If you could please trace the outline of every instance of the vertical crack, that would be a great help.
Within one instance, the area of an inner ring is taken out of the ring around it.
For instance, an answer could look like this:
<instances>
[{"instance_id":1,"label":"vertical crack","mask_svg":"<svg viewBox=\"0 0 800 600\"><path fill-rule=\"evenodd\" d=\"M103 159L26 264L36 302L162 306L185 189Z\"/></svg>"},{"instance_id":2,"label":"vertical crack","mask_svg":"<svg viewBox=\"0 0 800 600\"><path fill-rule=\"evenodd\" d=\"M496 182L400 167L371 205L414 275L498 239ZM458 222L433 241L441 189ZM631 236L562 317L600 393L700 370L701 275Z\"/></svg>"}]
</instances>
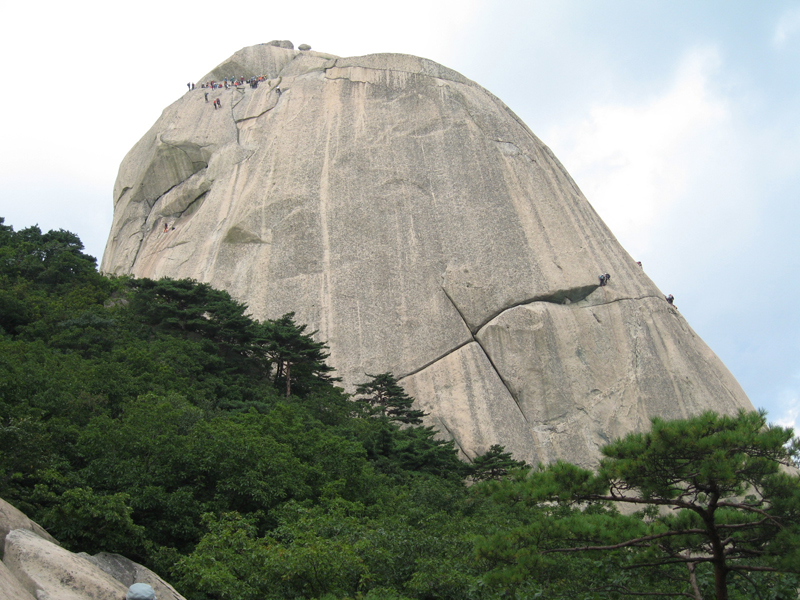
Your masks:
<instances>
[{"instance_id":1,"label":"vertical crack","mask_svg":"<svg viewBox=\"0 0 800 600\"><path fill-rule=\"evenodd\" d=\"M458 448L461 453L471 462L473 461L468 454L467 454L462 446L456 437L447 425L442 419L437 419L438 423L442 426Z\"/></svg>"},{"instance_id":2,"label":"vertical crack","mask_svg":"<svg viewBox=\"0 0 800 600\"><path fill-rule=\"evenodd\" d=\"M478 344L489 363L508 392L517 406L519 411L526 423L528 423L527 417L521 407L519 400L506 381L495 364L487 351L471 331L462 312L443 286L442 285L442 290L445 295L459 315L470 333L473 341Z\"/></svg>"}]
</instances>

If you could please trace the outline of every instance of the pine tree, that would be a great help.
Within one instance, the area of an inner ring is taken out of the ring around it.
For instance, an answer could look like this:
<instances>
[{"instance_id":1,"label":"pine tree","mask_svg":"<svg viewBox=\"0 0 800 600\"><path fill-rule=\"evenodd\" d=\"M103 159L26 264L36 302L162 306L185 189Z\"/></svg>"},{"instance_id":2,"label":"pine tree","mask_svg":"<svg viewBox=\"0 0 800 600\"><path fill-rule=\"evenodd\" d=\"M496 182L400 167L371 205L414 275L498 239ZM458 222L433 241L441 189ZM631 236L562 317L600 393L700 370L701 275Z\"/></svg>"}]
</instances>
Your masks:
<instances>
[{"instance_id":1,"label":"pine tree","mask_svg":"<svg viewBox=\"0 0 800 600\"><path fill-rule=\"evenodd\" d=\"M497 480L507 476L510 470L525 467L526 463L523 461L514 460L510 452L505 452L504 446L495 444L491 446L489 450L483 454L476 456L472 461L470 477L473 481L478 481Z\"/></svg>"},{"instance_id":2,"label":"pine tree","mask_svg":"<svg viewBox=\"0 0 800 600\"><path fill-rule=\"evenodd\" d=\"M367 374L370 380L357 386L355 394L356 401L368 404L370 413L395 422L411 425L422 425L422 420L428 413L412 408L415 399L408 396L391 373L387 372L376 375Z\"/></svg>"},{"instance_id":3,"label":"pine tree","mask_svg":"<svg viewBox=\"0 0 800 600\"><path fill-rule=\"evenodd\" d=\"M275 371L273 375L275 384L284 386L286 398L290 396L294 390L295 394L307 394L321 383L330 383L341 380L328 374L335 370L324 362L330 355L325 351L329 348L326 343L315 341L313 336L319 332L305 333L307 325L298 325L294 320L295 312L289 312L278 319L265 321L261 327L260 343L267 358Z\"/></svg>"}]
</instances>

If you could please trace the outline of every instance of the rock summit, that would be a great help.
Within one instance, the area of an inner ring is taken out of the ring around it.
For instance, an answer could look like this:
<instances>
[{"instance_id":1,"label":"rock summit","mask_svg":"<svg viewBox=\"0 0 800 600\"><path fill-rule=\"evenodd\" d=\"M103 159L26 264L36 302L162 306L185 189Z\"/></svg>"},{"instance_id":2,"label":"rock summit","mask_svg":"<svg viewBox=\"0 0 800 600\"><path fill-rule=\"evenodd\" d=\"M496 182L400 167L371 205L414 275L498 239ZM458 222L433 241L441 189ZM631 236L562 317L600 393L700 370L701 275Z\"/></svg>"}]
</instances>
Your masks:
<instances>
[{"instance_id":1,"label":"rock summit","mask_svg":"<svg viewBox=\"0 0 800 600\"><path fill-rule=\"evenodd\" d=\"M647 427L651 417L680 418L709 409L729 413L753 407L732 375L616 240L554 155L503 102L459 73L426 59L396 53L340 58L280 41L242 49L200 79L226 84L219 88L197 86L171 105L122 161L114 191L114 221L101 266L104 272L149 277L193 278L228 291L258 318L275 318L291 310L330 344L330 361L349 389L371 374L392 371L443 435L452 437L465 456L472 457L497 443L530 463L563 459L586 466L596 463L599 448L614 437ZM600 286L599 274L611 273L609 284Z\"/></svg>"}]
</instances>

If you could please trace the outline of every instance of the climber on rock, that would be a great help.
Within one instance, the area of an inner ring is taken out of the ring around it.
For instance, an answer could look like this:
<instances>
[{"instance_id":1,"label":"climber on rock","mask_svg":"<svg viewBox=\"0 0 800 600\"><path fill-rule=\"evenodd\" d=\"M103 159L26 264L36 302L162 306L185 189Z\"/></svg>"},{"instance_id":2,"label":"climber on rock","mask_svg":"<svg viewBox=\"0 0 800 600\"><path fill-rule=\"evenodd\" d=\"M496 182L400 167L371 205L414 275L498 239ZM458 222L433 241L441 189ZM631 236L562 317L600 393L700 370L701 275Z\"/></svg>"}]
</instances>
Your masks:
<instances>
[{"instance_id":1,"label":"climber on rock","mask_svg":"<svg viewBox=\"0 0 800 600\"><path fill-rule=\"evenodd\" d=\"M673 306L674 306L674 296L671 294L670 294L665 297L665 298L668 303L669 304Z\"/></svg>"}]
</instances>

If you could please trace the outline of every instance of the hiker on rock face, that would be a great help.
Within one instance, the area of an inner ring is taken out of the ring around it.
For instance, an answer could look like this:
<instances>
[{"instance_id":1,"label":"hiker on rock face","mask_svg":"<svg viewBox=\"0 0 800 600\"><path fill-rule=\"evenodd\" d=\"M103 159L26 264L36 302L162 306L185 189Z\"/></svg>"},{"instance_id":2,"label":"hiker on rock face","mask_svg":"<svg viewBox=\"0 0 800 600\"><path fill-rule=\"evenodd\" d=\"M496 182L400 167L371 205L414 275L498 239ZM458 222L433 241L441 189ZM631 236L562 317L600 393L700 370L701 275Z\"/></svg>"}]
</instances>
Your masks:
<instances>
[{"instance_id":1,"label":"hiker on rock face","mask_svg":"<svg viewBox=\"0 0 800 600\"><path fill-rule=\"evenodd\" d=\"M602 274L600 275L599 276L600 286L604 286L607 285L609 278L610 280L610 275L608 274Z\"/></svg>"},{"instance_id":2,"label":"hiker on rock face","mask_svg":"<svg viewBox=\"0 0 800 600\"><path fill-rule=\"evenodd\" d=\"M668 303L669 304L674 306L674 296L671 294L670 294L665 297L665 298Z\"/></svg>"},{"instance_id":3,"label":"hiker on rock face","mask_svg":"<svg viewBox=\"0 0 800 600\"><path fill-rule=\"evenodd\" d=\"M610 279L610 274L607 273L604 275L605 279L605 283L607 286L607 284Z\"/></svg>"}]
</instances>

